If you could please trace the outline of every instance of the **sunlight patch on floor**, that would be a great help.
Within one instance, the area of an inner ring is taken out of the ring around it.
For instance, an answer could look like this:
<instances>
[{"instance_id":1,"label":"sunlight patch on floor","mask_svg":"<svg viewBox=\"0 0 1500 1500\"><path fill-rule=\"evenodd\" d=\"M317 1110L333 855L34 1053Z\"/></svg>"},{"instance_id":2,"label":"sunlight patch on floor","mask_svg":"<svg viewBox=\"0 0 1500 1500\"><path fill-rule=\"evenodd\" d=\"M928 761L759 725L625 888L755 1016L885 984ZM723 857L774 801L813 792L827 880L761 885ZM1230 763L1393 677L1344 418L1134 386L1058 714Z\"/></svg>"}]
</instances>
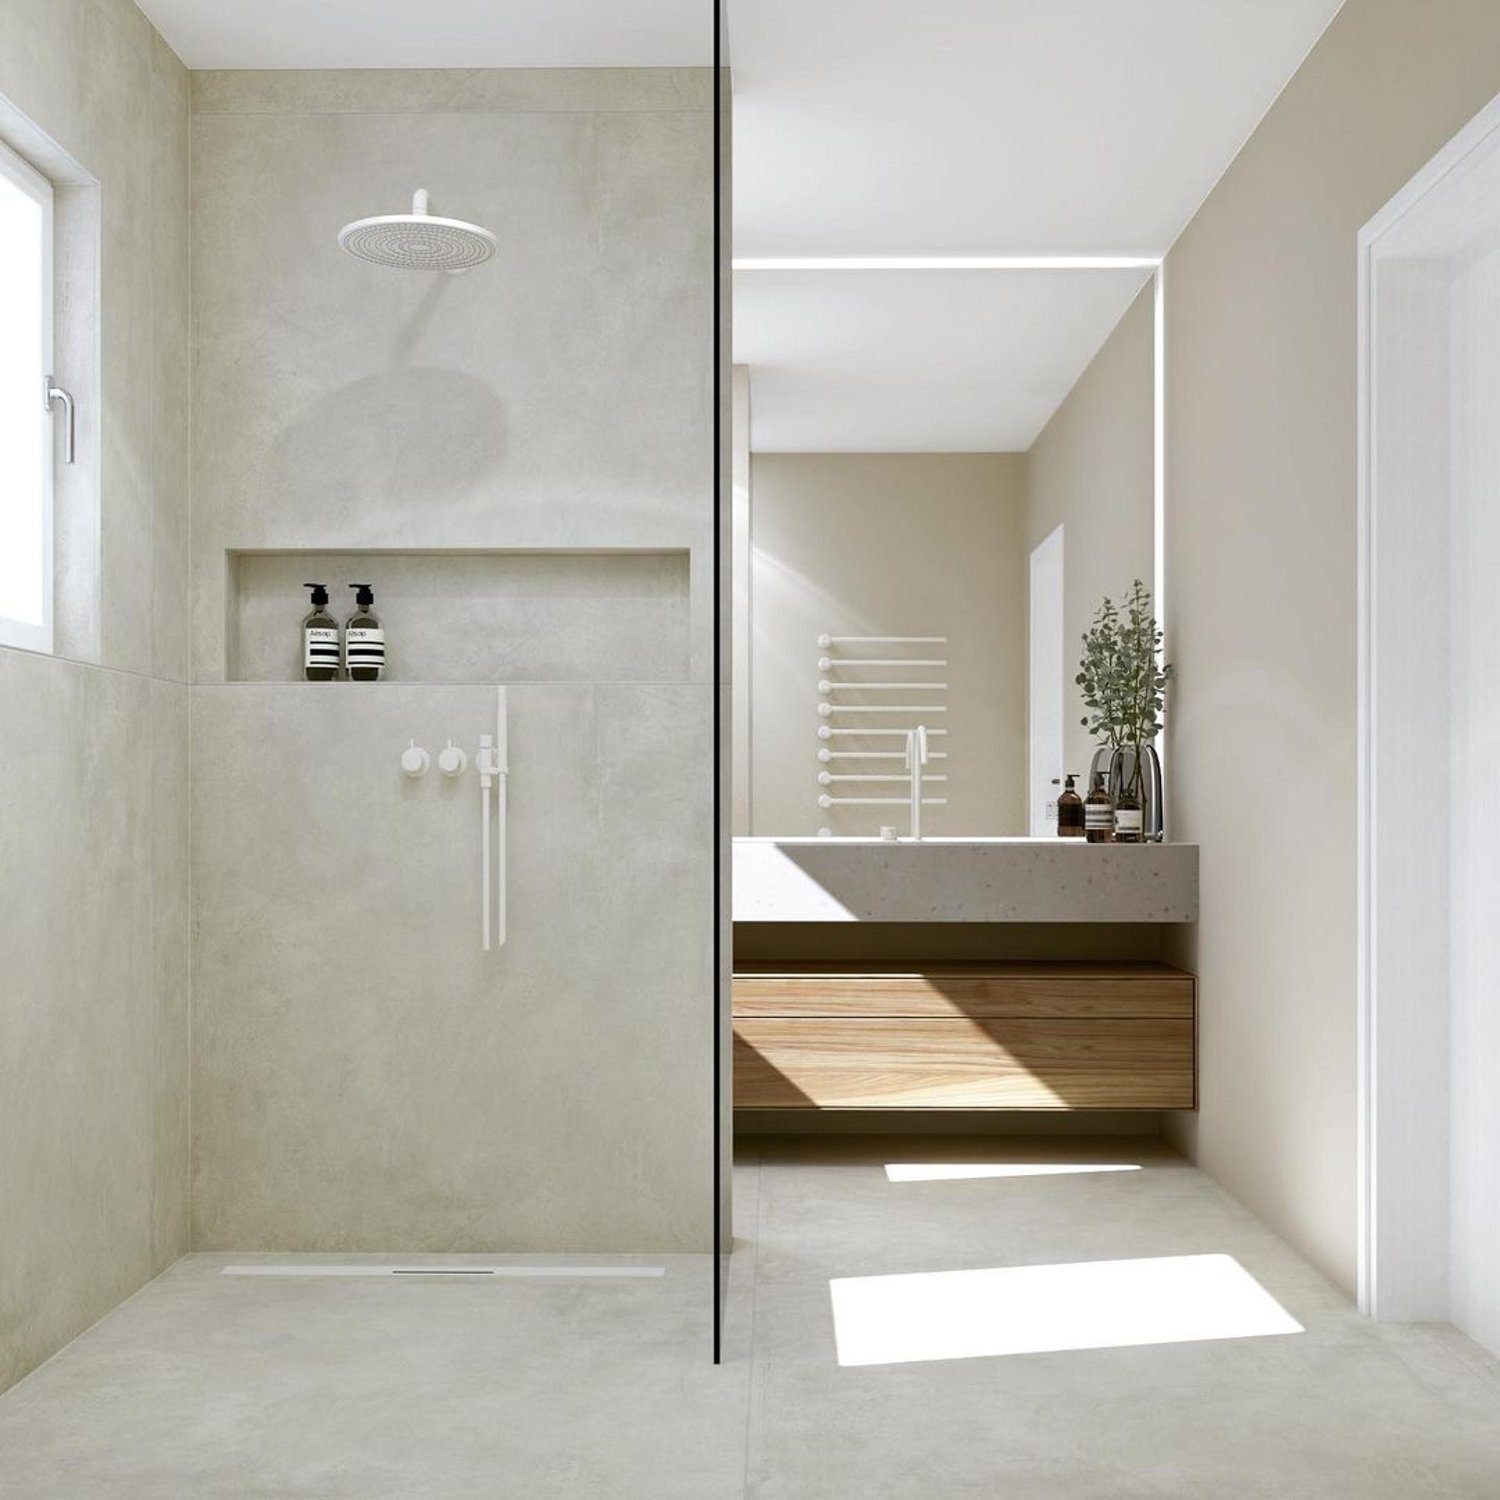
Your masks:
<instances>
[{"instance_id":1,"label":"sunlight patch on floor","mask_svg":"<svg viewBox=\"0 0 1500 1500\"><path fill-rule=\"evenodd\" d=\"M1193 1255L835 1279L830 1282L838 1361L843 1367L1267 1336L1303 1332L1302 1326L1229 1254Z\"/></svg>"},{"instance_id":2,"label":"sunlight patch on floor","mask_svg":"<svg viewBox=\"0 0 1500 1500\"><path fill-rule=\"evenodd\" d=\"M938 1181L1104 1173L1132 1172L1142 1170L1139 1164L1115 1163L887 1163L885 1169L888 1181L896 1182Z\"/></svg>"}]
</instances>

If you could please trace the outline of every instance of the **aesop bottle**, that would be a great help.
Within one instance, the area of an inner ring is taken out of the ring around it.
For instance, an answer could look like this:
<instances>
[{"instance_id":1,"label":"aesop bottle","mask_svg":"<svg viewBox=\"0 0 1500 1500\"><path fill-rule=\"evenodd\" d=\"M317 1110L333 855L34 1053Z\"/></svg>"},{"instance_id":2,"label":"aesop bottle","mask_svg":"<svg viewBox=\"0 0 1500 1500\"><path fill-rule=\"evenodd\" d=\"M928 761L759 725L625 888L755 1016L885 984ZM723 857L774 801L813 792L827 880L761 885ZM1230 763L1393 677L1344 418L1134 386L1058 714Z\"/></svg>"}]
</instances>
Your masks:
<instances>
[{"instance_id":1,"label":"aesop bottle","mask_svg":"<svg viewBox=\"0 0 1500 1500\"><path fill-rule=\"evenodd\" d=\"M337 623L327 609L329 598L325 584L304 584L312 590L311 600L313 607L304 619L302 627L303 653L303 664L306 681L331 681L337 677L339 666L339 633Z\"/></svg>"},{"instance_id":2,"label":"aesop bottle","mask_svg":"<svg viewBox=\"0 0 1500 1500\"><path fill-rule=\"evenodd\" d=\"M378 618L373 613L374 594L370 584L350 584L350 588L357 590L356 599L357 608L346 623L344 638L345 659L348 677L352 681L372 682L381 679L385 665L385 637Z\"/></svg>"},{"instance_id":3,"label":"aesop bottle","mask_svg":"<svg viewBox=\"0 0 1500 1500\"><path fill-rule=\"evenodd\" d=\"M1084 806L1085 818L1085 836L1088 842L1113 842L1114 804L1106 787L1104 774L1100 772L1094 775L1092 788Z\"/></svg>"},{"instance_id":4,"label":"aesop bottle","mask_svg":"<svg viewBox=\"0 0 1500 1500\"><path fill-rule=\"evenodd\" d=\"M1076 773L1068 773L1065 778L1065 785L1057 800L1057 835L1063 838L1082 838L1085 834L1085 803L1075 789ZM1055 779L1053 785L1060 784Z\"/></svg>"},{"instance_id":5,"label":"aesop bottle","mask_svg":"<svg viewBox=\"0 0 1500 1500\"><path fill-rule=\"evenodd\" d=\"M1116 801L1114 813L1114 842L1139 843L1143 841L1143 807L1140 799L1128 785L1123 786Z\"/></svg>"}]
</instances>

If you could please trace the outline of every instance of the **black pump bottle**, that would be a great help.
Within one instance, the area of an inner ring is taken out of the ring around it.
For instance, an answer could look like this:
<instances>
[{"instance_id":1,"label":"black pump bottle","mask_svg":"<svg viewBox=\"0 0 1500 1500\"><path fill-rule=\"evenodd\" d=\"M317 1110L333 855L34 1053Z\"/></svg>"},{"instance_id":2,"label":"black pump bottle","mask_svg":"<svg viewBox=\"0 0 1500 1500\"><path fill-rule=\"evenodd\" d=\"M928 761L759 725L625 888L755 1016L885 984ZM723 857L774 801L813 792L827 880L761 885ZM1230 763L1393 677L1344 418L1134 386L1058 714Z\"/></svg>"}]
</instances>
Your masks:
<instances>
[{"instance_id":1,"label":"black pump bottle","mask_svg":"<svg viewBox=\"0 0 1500 1500\"><path fill-rule=\"evenodd\" d=\"M372 682L381 679L385 666L385 636L379 620L373 612L374 594L370 584L349 584L350 589L356 589L356 609L346 623L344 637L345 664L350 681Z\"/></svg>"},{"instance_id":2,"label":"black pump bottle","mask_svg":"<svg viewBox=\"0 0 1500 1500\"><path fill-rule=\"evenodd\" d=\"M328 610L329 596L325 584L304 584L313 591L311 595L312 611L305 616L302 627L303 665L306 681L331 681L337 677L339 668L339 633L337 622Z\"/></svg>"}]
</instances>

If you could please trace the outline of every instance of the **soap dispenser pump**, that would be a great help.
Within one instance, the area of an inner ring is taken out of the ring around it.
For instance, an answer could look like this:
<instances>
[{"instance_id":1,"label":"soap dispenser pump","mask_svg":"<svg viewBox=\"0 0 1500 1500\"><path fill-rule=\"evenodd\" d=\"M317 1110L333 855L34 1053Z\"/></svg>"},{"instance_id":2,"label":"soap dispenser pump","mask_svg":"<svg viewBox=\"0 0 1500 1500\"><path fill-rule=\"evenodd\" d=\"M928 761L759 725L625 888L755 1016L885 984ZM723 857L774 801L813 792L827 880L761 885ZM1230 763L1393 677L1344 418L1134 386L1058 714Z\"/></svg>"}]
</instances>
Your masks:
<instances>
[{"instance_id":1,"label":"soap dispenser pump","mask_svg":"<svg viewBox=\"0 0 1500 1500\"><path fill-rule=\"evenodd\" d=\"M347 620L344 636L345 659L348 676L351 681L377 682L383 675L385 664L385 636L379 620L373 612L374 594L370 584L349 584L356 592L356 610Z\"/></svg>"},{"instance_id":2,"label":"soap dispenser pump","mask_svg":"<svg viewBox=\"0 0 1500 1500\"><path fill-rule=\"evenodd\" d=\"M304 618L302 625L304 675L307 681L331 681L337 677L339 666L339 634L337 622L328 610L329 596L325 584L314 583L303 585L311 590L312 609Z\"/></svg>"}]
</instances>

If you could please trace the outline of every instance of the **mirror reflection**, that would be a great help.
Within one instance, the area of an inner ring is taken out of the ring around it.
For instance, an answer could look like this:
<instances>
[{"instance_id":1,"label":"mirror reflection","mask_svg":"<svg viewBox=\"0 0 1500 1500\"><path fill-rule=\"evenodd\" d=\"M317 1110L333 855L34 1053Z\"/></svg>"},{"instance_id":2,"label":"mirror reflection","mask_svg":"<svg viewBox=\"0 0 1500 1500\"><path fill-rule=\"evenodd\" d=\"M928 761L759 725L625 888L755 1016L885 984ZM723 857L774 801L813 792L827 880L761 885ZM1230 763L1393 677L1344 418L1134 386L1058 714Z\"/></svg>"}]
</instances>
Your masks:
<instances>
[{"instance_id":1,"label":"mirror reflection","mask_svg":"<svg viewBox=\"0 0 1500 1500\"><path fill-rule=\"evenodd\" d=\"M735 604L734 833L753 836L910 837L1056 836L1059 794L1069 773L1086 797L1097 750L1078 677L1085 636L1106 596L1123 607L1135 583L1154 588L1155 275L1149 265L1092 269L818 266L751 261L736 268L734 283Z\"/></svg>"}]
</instances>

